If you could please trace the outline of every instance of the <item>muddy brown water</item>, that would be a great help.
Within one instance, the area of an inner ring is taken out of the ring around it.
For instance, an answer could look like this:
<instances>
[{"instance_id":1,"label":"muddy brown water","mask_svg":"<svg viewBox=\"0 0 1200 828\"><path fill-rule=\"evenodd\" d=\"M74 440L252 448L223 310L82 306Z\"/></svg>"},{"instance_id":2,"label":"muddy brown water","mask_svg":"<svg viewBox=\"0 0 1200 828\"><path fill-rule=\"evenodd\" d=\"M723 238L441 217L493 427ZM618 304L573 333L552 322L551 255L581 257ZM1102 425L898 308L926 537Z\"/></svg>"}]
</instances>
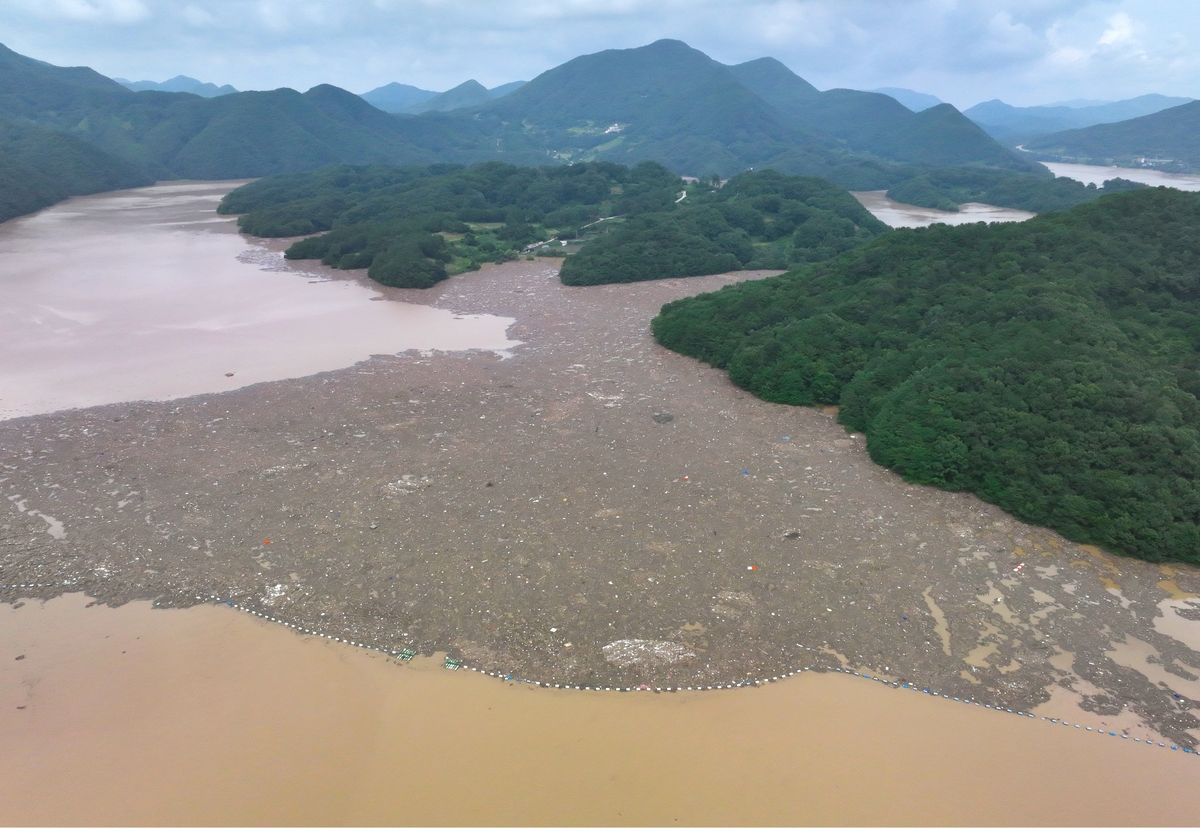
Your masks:
<instances>
[{"instance_id":1,"label":"muddy brown water","mask_svg":"<svg viewBox=\"0 0 1200 828\"><path fill-rule=\"evenodd\" d=\"M238 182L180 182L77 198L0 227L0 419L128 400L161 400L234 389L264 381L303 376L348 366L377 354L393 354L411 349L447 351L486 350L502 352L515 345L504 333L513 320L489 315L458 315L449 310L402 302L379 302L380 294L359 282L300 278L285 267L281 252L238 236L233 218L214 215L219 199Z\"/></svg>"},{"instance_id":2,"label":"muddy brown water","mask_svg":"<svg viewBox=\"0 0 1200 828\"><path fill-rule=\"evenodd\" d=\"M888 198L885 190L852 192L853 196L877 218L893 228L910 228L941 224L955 225L978 222L1018 222L1032 218L1035 213L980 203L963 203L957 213L902 203Z\"/></svg>"},{"instance_id":3,"label":"muddy brown water","mask_svg":"<svg viewBox=\"0 0 1200 828\"><path fill-rule=\"evenodd\" d=\"M1098 187L1108 180L1115 178L1121 178L1154 186L1164 186L1187 191L1200 191L1200 175L1168 173L1153 169L1139 168L1131 168L1043 162L1043 166L1047 167L1058 177L1065 177L1080 181L1085 184L1094 184Z\"/></svg>"},{"instance_id":4,"label":"muddy brown water","mask_svg":"<svg viewBox=\"0 0 1200 828\"><path fill-rule=\"evenodd\" d=\"M508 684L472 673L445 671L433 657L404 666L381 655L306 637L219 605L160 611L141 601L113 610L76 595L0 610L0 822L11 824L197 824L1190 824L1200 812L1200 758L896 689L849 676L807 674L761 688L722 692L657 694L556 691Z\"/></svg>"},{"instance_id":5,"label":"muddy brown water","mask_svg":"<svg viewBox=\"0 0 1200 828\"><path fill-rule=\"evenodd\" d=\"M359 310L422 303L449 327L497 312L515 320L512 359L474 351L373 359L359 367L167 403L120 404L0 423L0 479L9 507L0 524L0 584L39 583L0 595L28 634L4 634L4 771L0 776L0 822L1170 822L1196 810L1175 792L1147 797L1153 777L1127 767L1137 738L1194 744L1198 571L1118 560L999 515L972 498L908 486L870 464L861 443L821 412L768 405L730 387L723 375L654 346L645 327L662 302L750 277L751 273L579 290L561 287L550 262L515 262L451 280L428 292L382 290L328 271L278 272L280 246L238 240L229 221L211 215L220 188L167 197L136 191L95 219L129 240L164 226L180 246L229 244L213 257L178 254L173 275L114 267L134 285L203 278L198 262L238 270L222 296L280 277L280 291L354 289ZM1071 741L1093 755L1077 759L1044 741L1059 728L837 676L805 676L759 690L692 694L530 692L474 676L406 668L208 606L173 613L32 600L81 589L111 605L149 597L184 607L215 591L309 628L383 645L452 650L473 665L553 681L720 683L809 665L895 672L948 693L1128 733L1110 749ZM61 312L87 286L47 271L60 288L48 305ZM90 370L117 388L124 362L102 359ZM9 358L0 373L6 397L29 362ZM70 227L76 200L0 231L53 215ZM81 317L59 333L76 340L103 322ZM307 331L318 356L343 344ZM239 339L255 320L219 328L219 338ZM297 350L286 377L317 369ZM241 370L199 389L249 381ZM362 319L355 308L326 330ZM375 344L333 361L346 366ZM281 336L305 321L280 321ZM121 387L118 400L148 393Z\"/></svg>"}]
</instances>

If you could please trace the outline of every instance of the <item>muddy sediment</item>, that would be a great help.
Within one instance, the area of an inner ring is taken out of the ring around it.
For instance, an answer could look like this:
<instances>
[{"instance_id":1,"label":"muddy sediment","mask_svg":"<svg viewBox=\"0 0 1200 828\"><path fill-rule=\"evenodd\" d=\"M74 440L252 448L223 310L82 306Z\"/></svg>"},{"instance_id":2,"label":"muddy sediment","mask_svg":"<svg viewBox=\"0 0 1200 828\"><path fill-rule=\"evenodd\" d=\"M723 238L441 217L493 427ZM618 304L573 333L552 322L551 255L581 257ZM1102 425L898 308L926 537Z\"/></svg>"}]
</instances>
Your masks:
<instances>
[{"instance_id":1,"label":"muddy sediment","mask_svg":"<svg viewBox=\"0 0 1200 828\"><path fill-rule=\"evenodd\" d=\"M587 288L564 288L551 261L519 261L454 278L427 292L386 290L390 298L516 319L508 336L522 342L507 359L491 353L381 355L347 369L182 400L120 404L0 422L0 486L10 506L0 522L0 584L43 584L0 591L7 602L82 591L110 605L151 598L160 606L188 606L220 595L301 626L381 647L452 652L473 666L553 683L608 686L707 686L770 676L807 666L855 668L1016 710L1070 710L1097 724L1194 746L1200 736L1200 653L1185 643L1199 625L1200 571L1124 559L1067 542L1049 530L1025 525L974 497L910 485L869 461L861 435L847 434L830 412L768 404L732 386L723 373L660 348L649 335L648 322L663 303L764 273Z\"/></svg>"}]
</instances>

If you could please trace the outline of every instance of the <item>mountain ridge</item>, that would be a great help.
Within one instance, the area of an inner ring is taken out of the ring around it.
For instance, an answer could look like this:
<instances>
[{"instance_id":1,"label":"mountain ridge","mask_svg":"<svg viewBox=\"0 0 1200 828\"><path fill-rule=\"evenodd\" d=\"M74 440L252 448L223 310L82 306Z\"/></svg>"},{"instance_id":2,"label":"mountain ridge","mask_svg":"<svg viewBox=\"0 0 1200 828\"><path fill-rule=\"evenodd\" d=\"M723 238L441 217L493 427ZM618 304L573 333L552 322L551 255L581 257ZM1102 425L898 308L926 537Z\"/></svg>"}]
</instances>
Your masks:
<instances>
[{"instance_id":1,"label":"mountain ridge","mask_svg":"<svg viewBox=\"0 0 1200 828\"><path fill-rule=\"evenodd\" d=\"M112 78L116 82L133 91L149 91L182 92L198 95L202 97L217 97L221 95L237 93L239 90L228 84L219 86L182 75L178 75L161 83L147 80L137 81L130 81L120 78Z\"/></svg>"},{"instance_id":2,"label":"mountain ridge","mask_svg":"<svg viewBox=\"0 0 1200 828\"><path fill-rule=\"evenodd\" d=\"M1027 143L1024 148L1040 159L1122 166L1148 166L1172 172L1200 172L1200 145L1195 138L1200 132L1200 100L1184 104L1141 117L1110 124L1103 124L1041 136Z\"/></svg>"},{"instance_id":3,"label":"mountain ridge","mask_svg":"<svg viewBox=\"0 0 1200 828\"><path fill-rule=\"evenodd\" d=\"M1187 103L1192 99L1150 94L1126 100L1081 106L1069 105L1075 103L1089 103L1085 101L1074 101L1053 105L1026 107L1015 107L996 99L978 104L964 111L965 115L998 140L1011 143L1036 136L1107 123L1115 123L1150 114Z\"/></svg>"}]
</instances>

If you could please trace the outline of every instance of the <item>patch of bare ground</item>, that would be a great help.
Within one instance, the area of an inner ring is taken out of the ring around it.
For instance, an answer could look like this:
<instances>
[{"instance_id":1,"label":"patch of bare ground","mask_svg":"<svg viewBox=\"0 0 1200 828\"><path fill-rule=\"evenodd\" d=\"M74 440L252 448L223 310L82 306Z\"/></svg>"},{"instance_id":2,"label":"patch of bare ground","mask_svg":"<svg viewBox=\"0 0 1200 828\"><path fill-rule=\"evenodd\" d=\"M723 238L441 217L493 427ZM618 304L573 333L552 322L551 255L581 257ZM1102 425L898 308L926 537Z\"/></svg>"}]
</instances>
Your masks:
<instances>
[{"instance_id":1,"label":"patch of bare ground","mask_svg":"<svg viewBox=\"0 0 1200 828\"><path fill-rule=\"evenodd\" d=\"M521 261L457 277L428 292L387 291L394 298L516 318L509 335L523 342L509 359L478 353L381 356L344 370L173 402L124 404L0 422L0 480L8 511L0 520L0 584L49 584L0 592L8 602L83 590L109 605L151 597L161 606L188 606L218 594L308 628L379 646L452 651L475 665L543 681L610 686L726 684L807 666L847 666L1013 709L1085 712L1100 726L1152 733L1190 747L1199 737L1200 653L1188 646L1200 571L1128 560L1074 545L1047 530L1025 525L971 496L911 485L869 462L862 437L845 433L829 412L767 404L730 385L725 374L656 346L647 325L662 303L757 275L743 274L592 288L566 288L556 280L556 263Z\"/></svg>"}]
</instances>

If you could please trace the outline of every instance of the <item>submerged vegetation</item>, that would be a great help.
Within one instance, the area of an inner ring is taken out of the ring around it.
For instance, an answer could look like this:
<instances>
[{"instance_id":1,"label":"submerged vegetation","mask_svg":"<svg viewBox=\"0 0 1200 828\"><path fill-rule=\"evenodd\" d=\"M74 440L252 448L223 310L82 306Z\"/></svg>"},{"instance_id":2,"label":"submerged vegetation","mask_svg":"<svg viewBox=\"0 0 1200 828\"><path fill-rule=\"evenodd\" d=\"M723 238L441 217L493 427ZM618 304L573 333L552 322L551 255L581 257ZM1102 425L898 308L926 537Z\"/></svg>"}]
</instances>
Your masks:
<instances>
[{"instance_id":1,"label":"submerged vegetation","mask_svg":"<svg viewBox=\"0 0 1200 828\"><path fill-rule=\"evenodd\" d=\"M344 166L259 180L228 194L219 211L240 214L239 227L257 236L282 237L321 233L293 244L285 254L292 259L316 259L340 269L367 268L370 278L393 287L425 288L455 274L532 252L562 255L565 242L573 253L560 271L564 283L578 285L712 274L749 267L784 269L794 263L825 261L887 230L844 189L819 179L784 175L771 171L743 173L722 185L707 181L688 185L657 162L644 162L631 168L605 162L534 168L489 162L469 167L435 165L426 167Z\"/></svg>"},{"instance_id":2,"label":"submerged vegetation","mask_svg":"<svg viewBox=\"0 0 1200 828\"><path fill-rule=\"evenodd\" d=\"M1025 520L1054 528L1069 538L1151 560L1200 561L1200 220L1200 195L1158 188L1125 193L1019 224L943 226L893 232L832 261L666 305L653 323L653 333L663 345L728 370L731 381L765 399L795 405L837 404L841 423L867 435L871 457L911 481L971 492Z\"/></svg>"}]
</instances>

